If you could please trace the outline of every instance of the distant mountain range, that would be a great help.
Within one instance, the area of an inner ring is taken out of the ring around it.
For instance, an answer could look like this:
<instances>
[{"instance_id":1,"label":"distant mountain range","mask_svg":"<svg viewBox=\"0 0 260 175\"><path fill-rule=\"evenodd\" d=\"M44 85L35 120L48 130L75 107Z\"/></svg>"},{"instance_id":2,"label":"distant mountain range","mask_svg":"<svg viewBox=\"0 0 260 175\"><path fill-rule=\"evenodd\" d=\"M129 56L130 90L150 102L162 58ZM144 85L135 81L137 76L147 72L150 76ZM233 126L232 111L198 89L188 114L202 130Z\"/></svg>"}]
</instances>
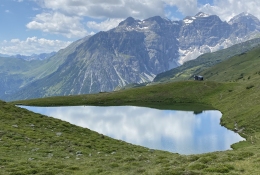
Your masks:
<instances>
[{"instance_id":1,"label":"distant mountain range","mask_svg":"<svg viewBox=\"0 0 260 175\"><path fill-rule=\"evenodd\" d=\"M0 57L10 57L10 55L5 54L1 54L0 52Z\"/></svg>"},{"instance_id":2,"label":"distant mountain range","mask_svg":"<svg viewBox=\"0 0 260 175\"><path fill-rule=\"evenodd\" d=\"M46 60L50 62L56 59L55 69L40 77L31 81L26 81L25 85L13 91L12 95L2 96L2 98L7 100L34 98L49 96L81 94L90 93L94 93L113 90L131 83L145 83L153 80L157 74L164 72L181 65L185 62L192 60L204 53L213 52L259 36L260 28L260 21L252 15L247 13L243 13L231 19L229 22L221 21L219 17L215 15L209 15L201 12L196 15L191 17L187 17L183 20L177 21L172 21L156 16L141 21L130 17L120 23L117 27L106 32L100 32L92 36L87 37L76 42L67 48L60 51L54 56ZM35 77L31 72L30 76Z\"/></svg>"},{"instance_id":3,"label":"distant mountain range","mask_svg":"<svg viewBox=\"0 0 260 175\"><path fill-rule=\"evenodd\" d=\"M53 52L49 53L45 53L37 54L33 54L29 56L21 55L20 54L14 55L10 55L12 56L5 54L0 54L0 57L2 57L17 58L22 59L27 61L36 60L42 60L47 59L55 55L58 52Z\"/></svg>"}]
</instances>

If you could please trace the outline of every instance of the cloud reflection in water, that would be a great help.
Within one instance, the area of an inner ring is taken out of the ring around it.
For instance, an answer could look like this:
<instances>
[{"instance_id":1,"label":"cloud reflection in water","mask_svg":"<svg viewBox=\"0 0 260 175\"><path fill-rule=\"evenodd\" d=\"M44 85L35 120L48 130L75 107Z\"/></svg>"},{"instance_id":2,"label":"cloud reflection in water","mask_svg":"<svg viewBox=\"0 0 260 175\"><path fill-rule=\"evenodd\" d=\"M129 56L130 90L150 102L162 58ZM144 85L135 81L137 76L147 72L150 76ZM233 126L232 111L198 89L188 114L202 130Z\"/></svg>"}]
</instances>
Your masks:
<instances>
[{"instance_id":1,"label":"cloud reflection in water","mask_svg":"<svg viewBox=\"0 0 260 175\"><path fill-rule=\"evenodd\" d=\"M93 130L116 139L123 140L127 142L151 148L175 152L182 154L194 154L225 150L230 149L230 145L244 139L237 134L219 125L221 114L219 111L204 111L203 113L196 115L192 112L167 110L162 110L140 107L128 106L106 107L81 106L73 107L23 107L32 111L63 120L73 124Z\"/></svg>"}]
</instances>

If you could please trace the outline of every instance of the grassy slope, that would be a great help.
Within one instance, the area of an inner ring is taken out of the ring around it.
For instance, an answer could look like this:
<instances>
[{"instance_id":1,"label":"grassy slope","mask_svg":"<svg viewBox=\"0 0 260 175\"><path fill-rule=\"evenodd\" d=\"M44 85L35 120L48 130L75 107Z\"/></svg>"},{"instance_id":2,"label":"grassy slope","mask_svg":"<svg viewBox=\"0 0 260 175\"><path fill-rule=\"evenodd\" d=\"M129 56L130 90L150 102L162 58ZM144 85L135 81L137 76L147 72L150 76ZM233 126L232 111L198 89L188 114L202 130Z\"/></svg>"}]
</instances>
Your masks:
<instances>
[{"instance_id":1,"label":"grassy slope","mask_svg":"<svg viewBox=\"0 0 260 175\"><path fill-rule=\"evenodd\" d=\"M234 131L236 122L238 130L244 128L239 134L248 140L232 145L233 151L216 152L206 154L186 156L160 151L152 152L145 148L114 140L83 128L77 127L61 121L36 114L15 107L11 104L1 103L0 108L0 135L1 139L0 150L0 174L27 174L31 173L46 174L125 174L218 174L222 173L235 174L258 174L260 162L260 110L259 105L260 99L260 77L259 73L260 57L260 50L256 49L243 55L237 56L202 73L208 81L200 82L190 81L177 82L132 89L110 93L101 93L93 95L87 95L63 97L54 97L50 98L15 102L20 104L49 106L54 105L120 105L131 104L145 106L159 106L159 108L178 108L179 104L194 103L208 105L222 112L221 124ZM76 155L76 151L81 151L83 155ZM57 136L56 132L61 132L62 136ZM210 80L217 80L220 82L209 81ZM239 77L243 72L243 78Z\"/></svg>"},{"instance_id":2,"label":"grassy slope","mask_svg":"<svg viewBox=\"0 0 260 175\"><path fill-rule=\"evenodd\" d=\"M242 54L240 54L226 61L215 66L208 70L201 72L207 79L218 81L228 81L247 80L254 77L255 77L256 74L260 74L259 61L260 63L260 47L256 47L249 52L246 52Z\"/></svg>"},{"instance_id":3,"label":"grassy slope","mask_svg":"<svg viewBox=\"0 0 260 175\"><path fill-rule=\"evenodd\" d=\"M238 124L238 128L246 127L241 135L249 141L234 145L235 151L229 151L198 155L188 156L184 156L158 151L152 153L144 148L131 146L122 142L118 142L117 146L112 146L114 141L108 139L106 142L97 135L98 143L89 137L85 137L76 133L84 133L88 131L83 129L81 132L71 133L71 131L80 128L69 125L63 129L61 123L53 124L47 131L55 137L55 132L59 131L64 132L64 140L70 140L77 145L72 151L73 155L68 159L62 159L69 155L69 143L59 144L60 146L54 144L52 148L50 144L45 146L40 140L38 145L33 145L29 150L35 147L44 147L40 149L55 149L64 156L51 158L52 161L57 161L59 166L63 166L67 164L79 167L72 173L79 174L84 174L84 171L97 171L98 169L104 173L126 174L145 173L150 174L193 173L200 173L204 174L213 173L256 174L259 163L259 143L260 129L257 121L249 119L248 115L253 116L257 118L260 111L255 105L251 106L246 103L238 96L246 92L251 93L252 91L246 89L245 84L234 83L196 82L190 81L185 82L179 82L133 89L111 93L102 93L95 95L88 95L64 97L42 99L42 101L38 100L25 101L23 104L38 105L77 105L81 104L98 105L111 105L134 104L148 106L152 104L161 106L162 109L166 103L175 106L175 103L193 103L210 104L215 108L219 109L224 114L221 121L227 128L234 129L235 120ZM75 160L75 154L77 150L83 151L84 155L78 162L83 163L75 165L72 160ZM43 156L50 154L45 152L40 155L38 159L39 169L45 162ZM233 101L246 105L247 111L240 107L237 108L233 106ZM43 118L37 122L41 126L37 126L43 130L43 123L47 118ZM32 156L36 154L30 151L26 154L18 151L19 154ZM93 150L86 148L86 142L96 149ZM92 162L93 157L88 157L89 153L95 154L95 161ZM27 127L31 123L37 123L28 120ZM49 138L47 142L53 142L53 138ZM43 138L45 134L42 134L37 137ZM113 151L118 152L114 155L110 155ZM49 130L55 127L54 133ZM54 172L55 166L50 166ZM103 151L109 149L113 147L113 150ZM69 138L66 134L73 135ZM103 152L99 156L97 152ZM94 167L89 164L91 161ZM109 155L109 160L105 155ZM102 149L97 147L101 145Z\"/></svg>"}]
</instances>

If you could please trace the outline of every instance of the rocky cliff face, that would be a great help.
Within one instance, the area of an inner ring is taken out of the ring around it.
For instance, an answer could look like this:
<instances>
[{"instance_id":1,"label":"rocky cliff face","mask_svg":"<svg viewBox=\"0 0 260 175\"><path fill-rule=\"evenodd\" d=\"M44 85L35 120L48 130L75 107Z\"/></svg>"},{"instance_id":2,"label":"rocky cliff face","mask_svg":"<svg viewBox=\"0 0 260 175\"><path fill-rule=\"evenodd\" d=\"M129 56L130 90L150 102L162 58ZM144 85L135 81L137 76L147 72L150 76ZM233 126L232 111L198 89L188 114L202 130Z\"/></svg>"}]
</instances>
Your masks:
<instances>
[{"instance_id":1,"label":"rocky cliff face","mask_svg":"<svg viewBox=\"0 0 260 175\"><path fill-rule=\"evenodd\" d=\"M259 19L252 15L247 13L241 13L230 20L229 23L232 27L232 35L233 37L237 37L242 38L248 35L248 33L255 33L255 32L260 30L260 23Z\"/></svg>"},{"instance_id":2,"label":"rocky cliff face","mask_svg":"<svg viewBox=\"0 0 260 175\"><path fill-rule=\"evenodd\" d=\"M130 17L120 23L117 27L106 32L100 32L94 35L79 45L67 57L65 61L59 68L59 69L47 77L37 81L33 84L14 96L21 98L32 98L45 96L93 93L104 91L111 91L118 87L131 83L141 83L153 80L156 75L160 73L181 65L186 61L191 60L204 53L218 50L246 40L259 31L260 27L259 20L255 17L251 15L243 13L232 19L229 23L221 21L219 17L214 15L208 15L203 13L199 13L192 17L187 17L181 21L172 21L157 16L141 21ZM34 89L33 93L27 91L30 89Z\"/></svg>"}]
</instances>

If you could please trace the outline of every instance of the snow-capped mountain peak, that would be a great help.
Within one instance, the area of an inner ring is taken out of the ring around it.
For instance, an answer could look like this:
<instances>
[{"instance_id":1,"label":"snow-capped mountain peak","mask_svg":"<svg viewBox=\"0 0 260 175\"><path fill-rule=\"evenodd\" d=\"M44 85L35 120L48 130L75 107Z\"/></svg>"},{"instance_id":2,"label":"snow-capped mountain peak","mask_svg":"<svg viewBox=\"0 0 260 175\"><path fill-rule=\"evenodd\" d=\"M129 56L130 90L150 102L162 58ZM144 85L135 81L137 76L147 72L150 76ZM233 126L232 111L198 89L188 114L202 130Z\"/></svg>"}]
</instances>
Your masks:
<instances>
[{"instance_id":1,"label":"snow-capped mountain peak","mask_svg":"<svg viewBox=\"0 0 260 175\"><path fill-rule=\"evenodd\" d=\"M196 14L195 17L209 17L211 15L201 12L200 12Z\"/></svg>"},{"instance_id":2,"label":"snow-capped mountain peak","mask_svg":"<svg viewBox=\"0 0 260 175\"><path fill-rule=\"evenodd\" d=\"M194 16L188 16L184 18L183 22L187 25L192 23L197 19L210 17L212 15L205 14L207 13L200 12L198 13Z\"/></svg>"},{"instance_id":3,"label":"snow-capped mountain peak","mask_svg":"<svg viewBox=\"0 0 260 175\"><path fill-rule=\"evenodd\" d=\"M191 18L186 18L182 21L186 24L191 24L194 20L194 19L190 17Z\"/></svg>"},{"instance_id":4,"label":"snow-capped mountain peak","mask_svg":"<svg viewBox=\"0 0 260 175\"><path fill-rule=\"evenodd\" d=\"M185 62L196 58L203 53L212 52L222 49L247 40L252 36L256 36L256 32L260 33L259 22L257 18L246 13L241 14L233 18L230 25L215 15L208 15L201 12L196 15L187 17L183 20L179 21L171 21L157 16L142 20L138 20L130 17L123 21L115 28L105 32L100 32L90 37L85 41L80 43L72 50L63 50L64 54L69 56L64 57L64 64L60 65L56 72L52 73L52 76L48 76L38 81L37 86L31 89L38 89L34 92L28 91L29 92L21 91L21 96L27 94L26 98L39 98L41 94L45 95L61 95L94 93L106 91L111 91L117 87L125 86L130 83L142 83L152 81L155 76L160 73L176 67ZM55 86L60 87L59 91L52 91ZM20 95L14 95L16 99ZM41 89L44 84L45 90ZM67 77L65 81L63 77Z\"/></svg>"},{"instance_id":5,"label":"snow-capped mountain peak","mask_svg":"<svg viewBox=\"0 0 260 175\"><path fill-rule=\"evenodd\" d=\"M246 12L242 12L244 13L240 13L240 14L235 16L231 19L230 20L228 23L231 25L235 23L239 23L244 22L251 20L250 22L259 23L260 25L260 22L258 18L251 14Z\"/></svg>"}]
</instances>

